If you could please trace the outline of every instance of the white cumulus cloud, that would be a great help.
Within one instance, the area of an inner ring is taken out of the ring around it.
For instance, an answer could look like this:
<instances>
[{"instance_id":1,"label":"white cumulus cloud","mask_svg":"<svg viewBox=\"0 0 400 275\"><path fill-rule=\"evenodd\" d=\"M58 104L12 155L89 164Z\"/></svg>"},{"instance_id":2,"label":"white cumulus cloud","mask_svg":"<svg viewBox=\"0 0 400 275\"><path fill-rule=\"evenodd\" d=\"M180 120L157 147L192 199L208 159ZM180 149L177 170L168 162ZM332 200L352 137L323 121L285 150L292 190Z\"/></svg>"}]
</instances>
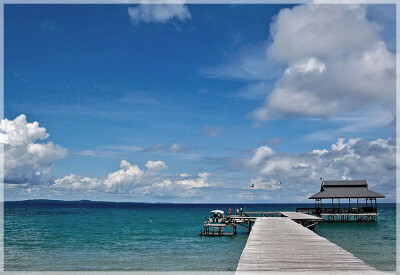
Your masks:
<instances>
[{"instance_id":1,"label":"white cumulus cloud","mask_svg":"<svg viewBox=\"0 0 400 275\"><path fill-rule=\"evenodd\" d=\"M24 114L22 114L13 120L3 119L0 124L0 142L4 147L4 179L5 183L35 183L41 180L41 176L50 173L56 160L64 158L67 154L67 150L51 142L43 143L38 142L48 139L49 135L44 127L40 127L38 122L28 123Z\"/></svg>"},{"instance_id":2,"label":"white cumulus cloud","mask_svg":"<svg viewBox=\"0 0 400 275\"><path fill-rule=\"evenodd\" d=\"M394 200L394 194L396 182L395 177L395 157L396 151L394 138L372 140L368 142L360 138L346 140L343 138L339 138L336 143L332 144L330 150L326 149L315 149L311 152L307 152L294 154L283 154L275 152L274 154L261 154L265 150L259 148L248 162L252 164L253 170L257 176L251 180L262 189L275 189L278 182L282 181L282 188L285 189L285 194L291 197L302 194L303 198L318 191L318 186L320 177L326 180L355 179L365 179L369 182L371 189L388 197ZM258 161L251 162L254 158Z\"/></svg>"},{"instance_id":3,"label":"white cumulus cloud","mask_svg":"<svg viewBox=\"0 0 400 275\"><path fill-rule=\"evenodd\" d=\"M111 193L122 195L130 194L134 197L139 198L170 198L189 197L198 194L199 190L203 188L215 185L209 181L210 174L206 172L200 173L196 176L191 176L185 173L178 175L160 175L159 171L168 167L163 161L148 161L145 165L147 169L140 169L138 165L132 164L123 159L120 164L120 169L111 173L104 179L93 178L72 174L56 180L50 187L50 190L57 191L74 191L79 190L87 192L100 194Z\"/></svg>"},{"instance_id":4,"label":"white cumulus cloud","mask_svg":"<svg viewBox=\"0 0 400 275\"><path fill-rule=\"evenodd\" d=\"M59 189L76 190L95 190L102 187L103 183L99 180L94 178L86 177L82 177L78 175L72 174L59 179L54 180L53 188Z\"/></svg>"},{"instance_id":5,"label":"white cumulus cloud","mask_svg":"<svg viewBox=\"0 0 400 275\"><path fill-rule=\"evenodd\" d=\"M149 170L158 170L165 169L167 168L166 164L162 161L153 161L149 160L145 165Z\"/></svg>"},{"instance_id":6,"label":"white cumulus cloud","mask_svg":"<svg viewBox=\"0 0 400 275\"><path fill-rule=\"evenodd\" d=\"M199 173L197 178L192 179L182 180L176 181L176 184L186 186L184 187L191 188L196 188L207 187L211 185L211 184L207 182L210 175L209 173L205 172L201 173Z\"/></svg>"},{"instance_id":7,"label":"white cumulus cloud","mask_svg":"<svg viewBox=\"0 0 400 275\"><path fill-rule=\"evenodd\" d=\"M264 146L262 146L256 149L254 156L248 161L248 164L253 166L258 165L265 159L268 157L273 155L274 153L272 149L266 145Z\"/></svg>"},{"instance_id":8,"label":"white cumulus cloud","mask_svg":"<svg viewBox=\"0 0 400 275\"><path fill-rule=\"evenodd\" d=\"M321 62L321 61L314 57L310 57L312 58L307 58L300 61L294 64L290 67L285 70L285 75L287 75L295 73L305 74L314 72L320 74L326 70L326 68L325 64Z\"/></svg>"},{"instance_id":9,"label":"white cumulus cloud","mask_svg":"<svg viewBox=\"0 0 400 275\"><path fill-rule=\"evenodd\" d=\"M136 183L140 179L141 179L144 173L137 165L133 165L126 161L127 160L122 160L120 166L120 170L114 172L108 175L104 182L106 189L116 192L125 187L128 186L128 187Z\"/></svg>"},{"instance_id":10,"label":"white cumulus cloud","mask_svg":"<svg viewBox=\"0 0 400 275\"><path fill-rule=\"evenodd\" d=\"M293 8L281 10L271 25L271 37L273 41L267 49L267 54L270 59L287 67L283 76L276 82L274 90L268 95L263 105L250 115L257 120L264 121L284 117L314 117L321 118L354 112L366 106L379 106L394 109L395 85L395 55L388 50L386 45L379 35L379 25L368 20L365 6L353 5L301 5Z\"/></svg>"}]
</instances>

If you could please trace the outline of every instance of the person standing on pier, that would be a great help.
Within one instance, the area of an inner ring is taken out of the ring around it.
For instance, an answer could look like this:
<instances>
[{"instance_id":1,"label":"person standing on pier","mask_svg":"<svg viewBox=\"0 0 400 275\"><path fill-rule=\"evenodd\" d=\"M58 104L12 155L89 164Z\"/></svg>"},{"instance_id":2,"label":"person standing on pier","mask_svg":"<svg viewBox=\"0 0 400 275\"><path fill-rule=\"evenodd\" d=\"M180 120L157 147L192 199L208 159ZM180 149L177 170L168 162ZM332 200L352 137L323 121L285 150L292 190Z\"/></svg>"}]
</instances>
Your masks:
<instances>
[{"instance_id":1,"label":"person standing on pier","mask_svg":"<svg viewBox=\"0 0 400 275\"><path fill-rule=\"evenodd\" d=\"M232 212L232 211L229 207L229 216L231 216Z\"/></svg>"},{"instance_id":2,"label":"person standing on pier","mask_svg":"<svg viewBox=\"0 0 400 275\"><path fill-rule=\"evenodd\" d=\"M237 208L236 211L237 215L239 215L239 208Z\"/></svg>"}]
</instances>

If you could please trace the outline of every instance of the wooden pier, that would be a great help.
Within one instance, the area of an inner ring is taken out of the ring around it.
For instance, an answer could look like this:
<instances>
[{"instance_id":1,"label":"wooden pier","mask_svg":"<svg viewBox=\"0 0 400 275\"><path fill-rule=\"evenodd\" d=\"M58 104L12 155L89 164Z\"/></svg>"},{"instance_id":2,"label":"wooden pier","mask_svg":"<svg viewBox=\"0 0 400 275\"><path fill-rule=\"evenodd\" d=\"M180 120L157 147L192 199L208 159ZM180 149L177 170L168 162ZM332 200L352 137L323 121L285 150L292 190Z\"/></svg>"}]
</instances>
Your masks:
<instances>
[{"instance_id":1,"label":"wooden pier","mask_svg":"<svg viewBox=\"0 0 400 275\"><path fill-rule=\"evenodd\" d=\"M287 217L292 220L297 221L302 221L306 220L313 221L320 221L324 220L322 218L310 215L298 212L280 212L281 216L283 217Z\"/></svg>"},{"instance_id":2,"label":"wooden pier","mask_svg":"<svg viewBox=\"0 0 400 275\"><path fill-rule=\"evenodd\" d=\"M238 229L244 230L250 233L252 229L252 226L256 220L260 217L286 217L295 222L300 224L305 227L317 233L317 226L319 222L323 220L323 218L298 212L245 212L240 215L230 215L222 218L220 222L204 222L204 228L200 231L200 236L231 236L236 234Z\"/></svg>"},{"instance_id":3,"label":"wooden pier","mask_svg":"<svg viewBox=\"0 0 400 275\"><path fill-rule=\"evenodd\" d=\"M348 252L324 238L314 233L292 219L303 220L308 218L306 214L298 215L302 213L282 212L285 217L261 217L257 218L253 226L246 245L241 255L237 268L237 273L248 274L249 271L256 272L269 272L273 273L280 272L330 272L334 273L341 272L348 272L352 274L358 272L374 274L379 272Z\"/></svg>"},{"instance_id":4,"label":"wooden pier","mask_svg":"<svg viewBox=\"0 0 400 275\"><path fill-rule=\"evenodd\" d=\"M320 213L321 217L327 222L376 222L378 218L378 213L364 213L360 214L356 213Z\"/></svg>"},{"instance_id":5,"label":"wooden pier","mask_svg":"<svg viewBox=\"0 0 400 275\"><path fill-rule=\"evenodd\" d=\"M304 213L294 212L281 212L282 217L286 217L295 222L300 224L305 227L312 230L316 233L318 232L318 223L324 220L323 219L323 218L305 214Z\"/></svg>"},{"instance_id":6,"label":"wooden pier","mask_svg":"<svg viewBox=\"0 0 400 275\"><path fill-rule=\"evenodd\" d=\"M232 224L220 223L206 223L204 226L204 230L201 230L200 235L203 236L231 236L236 234L236 225ZM225 229L230 228L233 230L229 232Z\"/></svg>"},{"instance_id":7,"label":"wooden pier","mask_svg":"<svg viewBox=\"0 0 400 275\"><path fill-rule=\"evenodd\" d=\"M357 208L318 208L320 209L314 208L309 208L299 207L301 208L296 208L296 212L311 215L309 214L317 215L322 218L324 222L377 222L378 218L377 208L371 209L365 209L365 206L363 209ZM373 212L367 212L369 211L375 211Z\"/></svg>"}]
</instances>

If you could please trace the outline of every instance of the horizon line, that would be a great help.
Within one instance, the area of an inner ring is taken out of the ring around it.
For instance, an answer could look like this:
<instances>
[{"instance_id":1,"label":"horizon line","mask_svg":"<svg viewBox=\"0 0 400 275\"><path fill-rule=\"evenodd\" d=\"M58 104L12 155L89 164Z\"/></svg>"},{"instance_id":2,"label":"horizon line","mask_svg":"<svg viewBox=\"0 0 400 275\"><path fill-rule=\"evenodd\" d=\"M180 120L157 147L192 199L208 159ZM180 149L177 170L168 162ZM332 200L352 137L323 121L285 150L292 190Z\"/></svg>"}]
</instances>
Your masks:
<instances>
[{"instance_id":1,"label":"horizon line","mask_svg":"<svg viewBox=\"0 0 400 275\"><path fill-rule=\"evenodd\" d=\"M90 200L86 199L76 200L72 200L50 199L26 199L24 200L9 200L2 202L4 203L15 202L28 202L37 201L68 202L83 202L106 203L121 203L144 204L240 204L274 204L278 205L283 204L314 204L314 202L285 202L281 203L277 202L226 202L207 202L203 203L199 202L151 202L129 201L116 201ZM389 203L395 204L398 202L379 202L388 204Z\"/></svg>"}]
</instances>

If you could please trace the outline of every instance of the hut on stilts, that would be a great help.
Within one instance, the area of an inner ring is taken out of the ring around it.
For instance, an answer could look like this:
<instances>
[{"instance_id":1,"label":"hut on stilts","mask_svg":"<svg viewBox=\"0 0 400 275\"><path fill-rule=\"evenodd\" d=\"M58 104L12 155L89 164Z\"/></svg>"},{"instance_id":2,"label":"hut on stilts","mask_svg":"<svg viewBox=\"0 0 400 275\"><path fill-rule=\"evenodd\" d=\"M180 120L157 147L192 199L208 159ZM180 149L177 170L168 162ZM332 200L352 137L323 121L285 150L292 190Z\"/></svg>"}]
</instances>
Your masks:
<instances>
[{"instance_id":1,"label":"hut on stilts","mask_svg":"<svg viewBox=\"0 0 400 275\"><path fill-rule=\"evenodd\" d=\"M369 190L367 180L342 180L340 181L322 181L320 191L308 198L315 200L315 214L327 221L340 221L344 222L355 221L377 221L378 212L377 207L377 198L384 198L385 196Z\"/></svg>"}]
</instances>

